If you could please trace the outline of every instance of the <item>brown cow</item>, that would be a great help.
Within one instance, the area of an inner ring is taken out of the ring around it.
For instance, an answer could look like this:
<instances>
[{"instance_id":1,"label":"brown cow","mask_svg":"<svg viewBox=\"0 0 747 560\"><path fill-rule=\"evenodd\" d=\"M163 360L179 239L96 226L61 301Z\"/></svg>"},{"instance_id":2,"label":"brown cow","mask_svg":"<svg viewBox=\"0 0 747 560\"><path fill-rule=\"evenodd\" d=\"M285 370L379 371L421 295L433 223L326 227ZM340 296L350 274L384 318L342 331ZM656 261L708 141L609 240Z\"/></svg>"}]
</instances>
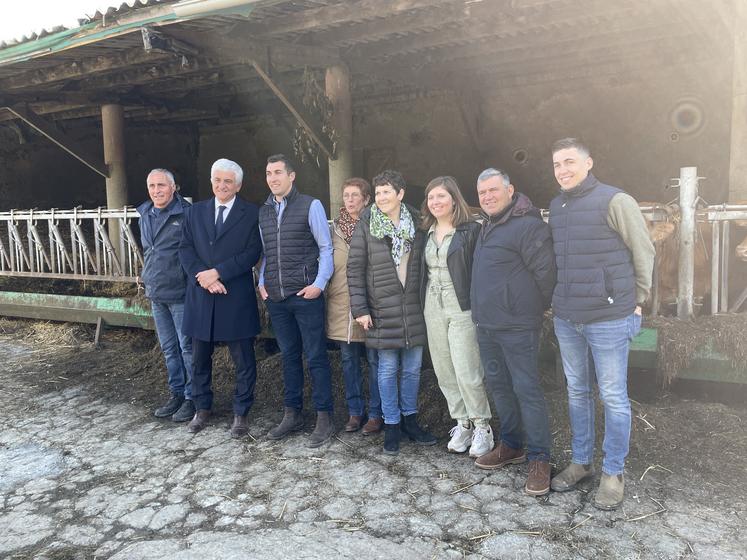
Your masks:
<instances>
[{"instance_id":1,"label":"brown cow","mask_svg":"<svg viewBox=\"0 0 747 560\"><path fill-rule=\"evenodd\" d=\"M674 205L666 206L659 203L647 202L639 202L642 208L653 207L667 214L666 221L651 221L647 219L649 233L656 249L659 297L660 307L676 305L678 293L679 228L679 209ZM694 274L693 299L696 304L706 301L706 295L710 293L711 285L710 253L712 233L711 223L703 222L698 222L695 236L694 255Z\"/></svg>"}]
</instances>

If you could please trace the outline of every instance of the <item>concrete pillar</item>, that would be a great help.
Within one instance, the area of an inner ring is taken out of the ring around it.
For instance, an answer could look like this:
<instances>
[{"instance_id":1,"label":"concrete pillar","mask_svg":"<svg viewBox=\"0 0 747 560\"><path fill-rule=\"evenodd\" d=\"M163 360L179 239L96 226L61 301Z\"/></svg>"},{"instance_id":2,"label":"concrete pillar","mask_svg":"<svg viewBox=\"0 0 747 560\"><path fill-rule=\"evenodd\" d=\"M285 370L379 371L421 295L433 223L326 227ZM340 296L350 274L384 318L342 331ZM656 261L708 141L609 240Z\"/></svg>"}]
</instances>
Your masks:
<instances>
[{"instance_id":1,"label":"concrete pillar","mask_svg":"<svg viewBox=\"0 0 747 560\"><path fill-rule=\"evenodd\" d=\"M325 78L325 91L333 106L333 113L331 125L336 132L335 159L329 159L329 177L330 215L334 218L342 204L341 186L344 180L350 178L353 174L352 107L350 88L350 74L347 66L341 64L327 68Z\"/></svg>"},{"instance_id":2,"label":"concrete pillar","mask_svg":"<svg viewBox=\"0 0 747 560\"><path fill-rule=\"evenodd\" d=\"M734 36L734 45L732 99L731 140L729 186L728 201L733 203L747 200L747 2L739 0L732 2L735 10L733 26Z\"/></svg>"},{"instance_id":3,"label":"concrete pillar","mask_svg":"<svg viewBox=\"0 0 747 560\"><path fill-rule=\"evenodd\" d=\"M115 104L102 105L102 125L104 149L104 162L108 167L110 175L106 182L107 207L111 209L120 209L128 204L125 160L124 119L123 106ZM123 252L120 236L119 225L116 220L110 220L108 231L111 243L121 260Z\"/></svg>"}]
</instances>

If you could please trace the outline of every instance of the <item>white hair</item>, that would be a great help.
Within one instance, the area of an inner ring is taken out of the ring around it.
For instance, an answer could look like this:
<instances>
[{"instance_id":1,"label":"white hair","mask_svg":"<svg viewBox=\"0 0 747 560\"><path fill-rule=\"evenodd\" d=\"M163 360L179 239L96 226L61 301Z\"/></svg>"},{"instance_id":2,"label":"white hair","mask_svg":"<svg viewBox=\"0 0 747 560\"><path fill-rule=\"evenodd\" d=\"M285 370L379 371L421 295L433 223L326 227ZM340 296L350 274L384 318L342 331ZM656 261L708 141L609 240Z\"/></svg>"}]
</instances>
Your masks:
<instances>
[{"instance_id":1,"label":"white hair","mask_svg":"<svg viewBox=\"0 0 747 560\"><path fill-rule=\"evenodd\" d=\"M150 171L147 176L148 177L155 173L161 173L165 175L169 181L172 186L175 186L175 181L173 173L166 169L162 168L155 168Z\"/></svg>"},{"instance_id":2,"label":"white hair","mask_svg":"<svg viewBox=\"0 0 747 560\"><path fill-rule=\"evenodd\" d=\"M235 180L237 184L242 184L243 176L243 170L236 162L223 158L221 158L214 162L211 168L211 180L216 170L217 171L232 172L235 176Z\"/></svg>"}]
</instances>

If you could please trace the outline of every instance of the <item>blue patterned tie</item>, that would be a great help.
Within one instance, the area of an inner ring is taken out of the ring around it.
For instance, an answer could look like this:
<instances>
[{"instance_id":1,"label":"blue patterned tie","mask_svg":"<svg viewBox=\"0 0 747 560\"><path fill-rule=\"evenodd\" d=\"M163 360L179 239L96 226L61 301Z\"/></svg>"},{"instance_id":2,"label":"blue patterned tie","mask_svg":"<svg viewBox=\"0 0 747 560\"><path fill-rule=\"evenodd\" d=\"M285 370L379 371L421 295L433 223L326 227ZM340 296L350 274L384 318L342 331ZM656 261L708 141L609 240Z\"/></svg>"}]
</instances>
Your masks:
<instances>
[{"instance_id":1,"label":"blue patterned tie","mask_svg":"<svg viewBox=\"0 0 747 560\"><path fill-rule=\"evenodd\" d=\"M220 234L224 223L224 212L227 206L221 205L218 208L218 215L215 223L215 227L216 237Z\"/></svg>"}]
</instances>

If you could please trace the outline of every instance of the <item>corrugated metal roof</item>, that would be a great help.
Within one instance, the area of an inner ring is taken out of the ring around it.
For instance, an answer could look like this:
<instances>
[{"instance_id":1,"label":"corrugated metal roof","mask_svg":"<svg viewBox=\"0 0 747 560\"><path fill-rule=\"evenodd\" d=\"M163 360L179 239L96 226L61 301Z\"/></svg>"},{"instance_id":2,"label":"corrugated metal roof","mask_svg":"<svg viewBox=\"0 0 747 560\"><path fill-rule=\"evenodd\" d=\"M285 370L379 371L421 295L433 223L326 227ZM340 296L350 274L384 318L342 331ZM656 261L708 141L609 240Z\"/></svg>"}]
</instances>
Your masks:
<instances>
[{"instance_id":1,"label":"corrugated metal roof","mask_svg":"<svg viewBox=\"0 0 747 560\"><path fill-rule=\"evenodd\" d=\"M173 3L179 0L127 0L116 6L109 7L103 11L97 10L94 15L78 18L78 27L97 22L104 22L108 19L118 17L133 11L158 4L164 4ZM17 39L6 40L0 41L0 50L43 39L51 35L72 31L77 28L68 27L59 25L36 32L21 37Z\"/></svg>"}]
</instances>

